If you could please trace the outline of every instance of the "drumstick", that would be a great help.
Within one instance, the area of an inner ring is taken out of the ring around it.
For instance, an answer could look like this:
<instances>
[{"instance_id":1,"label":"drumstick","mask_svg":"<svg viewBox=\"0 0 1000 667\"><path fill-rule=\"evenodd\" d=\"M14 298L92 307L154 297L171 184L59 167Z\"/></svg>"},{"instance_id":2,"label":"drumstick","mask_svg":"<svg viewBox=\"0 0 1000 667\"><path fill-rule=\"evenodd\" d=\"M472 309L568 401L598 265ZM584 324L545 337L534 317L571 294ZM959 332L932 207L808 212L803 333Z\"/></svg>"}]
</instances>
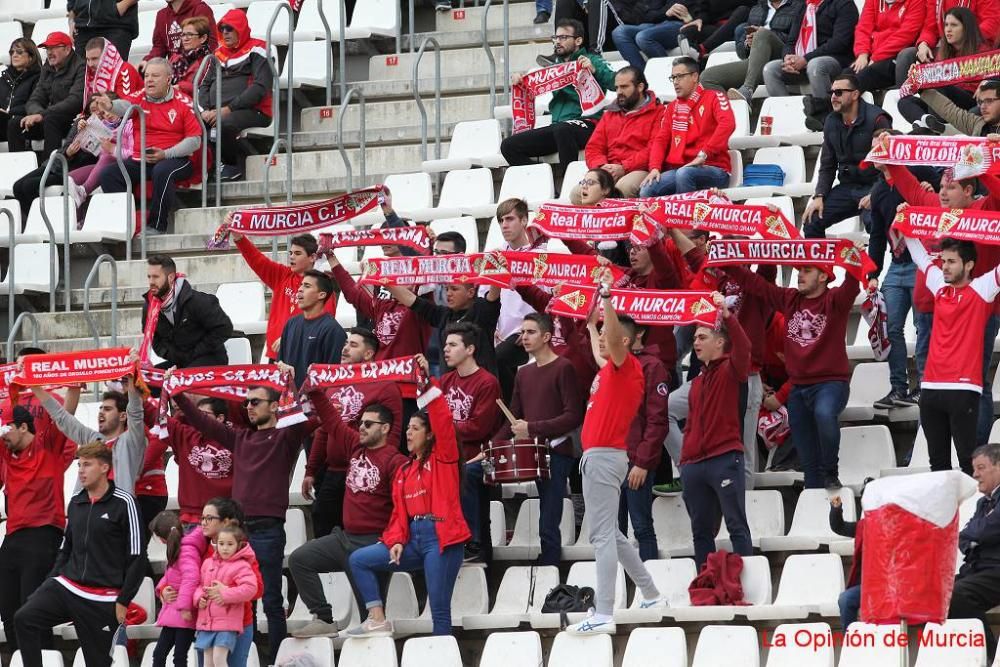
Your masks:
<instances>
[{"instance_id":1,"label":"drumstick","mask_svg":"<svg viewBox=\"0 0 1000 667\"><path fill-rule=\"evenodd\" d=\"M517 420L517 419L505 404L502 399L499 398L495 400L500 409L511 424L512 426Z\"/></svg>"}]
</instances>

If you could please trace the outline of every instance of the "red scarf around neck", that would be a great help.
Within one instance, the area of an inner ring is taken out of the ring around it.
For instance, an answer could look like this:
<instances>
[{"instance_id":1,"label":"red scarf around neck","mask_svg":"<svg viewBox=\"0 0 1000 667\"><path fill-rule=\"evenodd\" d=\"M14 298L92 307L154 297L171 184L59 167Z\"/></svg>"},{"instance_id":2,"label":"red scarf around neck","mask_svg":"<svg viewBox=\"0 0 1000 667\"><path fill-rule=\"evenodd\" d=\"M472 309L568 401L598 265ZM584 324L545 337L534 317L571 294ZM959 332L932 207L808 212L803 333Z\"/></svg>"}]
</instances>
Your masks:
<instances>
[{"instance_id":1,"label":"red scarf around neck","mask_svg":"<svg viewBox=\"0 0 1000 667\"><path fill-rule=\"evenodd\" d=\"M687 134L690 127L690 119L694 107L698 102L705 89L699 84L687 99L676 99L672 104L675 105L672 116L672 141L668 154L666 162L671 165L680 165L685 163L684 152L687 145Z\"/></svg>"}]
</instances>

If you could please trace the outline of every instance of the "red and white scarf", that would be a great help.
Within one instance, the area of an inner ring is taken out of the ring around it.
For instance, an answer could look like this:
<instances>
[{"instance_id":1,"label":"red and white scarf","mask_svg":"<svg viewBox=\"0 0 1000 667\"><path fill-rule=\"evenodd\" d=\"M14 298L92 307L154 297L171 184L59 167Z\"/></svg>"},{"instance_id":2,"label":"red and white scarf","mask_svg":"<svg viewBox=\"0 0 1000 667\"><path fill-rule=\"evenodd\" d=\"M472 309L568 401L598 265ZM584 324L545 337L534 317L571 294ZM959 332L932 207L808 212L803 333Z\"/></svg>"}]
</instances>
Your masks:
<instances>
[{"instance_id":1,"label":"red and white scarf","mask_svg":"<svg viewBox=\"0 0 1000 667\"><path fill-rule=\"evenodd\" d=\"M414 355L353 364L311 364L301 388L300 394L317 389L326 389L377 382L385 382L424 385L428 381Z\"/></svg>"},{"instance_id":2,"label":"red and white scarf","mask_svg":"<svg viewBox=\"0 0 1000 667\"><path fill-rule=\"evenodd\" d=\"M126 99L132 98L142 90L142 82L135 71L121 56L118 50L109 40L105 39L105 45L96 68L93 74L89 67L85 67L85 79L83 107L83 113L87 114L87 105L91 97L98 93L111 91Z\"/></svg>"},{"instance_id":3,"label":"red and white scarf","mask_svg":"<svg viewBox=\"0 0 1000 667\"><path fill-rule=\"evenodd\" d=\"M318 254L324 254L338 247L396 245L410 248L425 255L430 253L431 243L425 227L419 225L414 226L360 230L351 230L332 233L320 233Z\"/></svg>"},{"instance_id":4,"label":"red and white scarf","mask_svg":"<svg viewBox=\"0 0 1000 667\"><path fill-rule=\"evenodd\" d=\"M694 107L700 100L705 89L699 84L687 99L677 99L671 103L673 105L671 134L672 140L666 160L666 164L679 165L686 163L683 153L687 145L687 134L690 127L690 120Z\"/></svg>"},{"instance_id":5,"label":"red and white scarf","mask_svg":"<svg viewBox=\"0 0 1000 667\"><path fill-rule=\"evenodd\" d=\"M158 322L159 316L164 307L170 307L173 303L177 292L185 277L184 273L177 273L173 284L165 297L161 298L151 290L149 294L146 323L143 334L143 339L140 349L140 364L143 368L149 365L149 356Z\"/></svg>"},{"instance_id":6,"label":"red and white scarf","mask_svg":"<svg viewBox=\"0 0 1000 667\"><path fill-rule=\"evenodd\" d=\"M1000 76L1000 51L991 51L967 56L962 56L941 61L912 65L905 82L900 86L899 93L901 97L911 95L920 90L969 83L976 83L985 79L992 79Z\"/></svg>"},{"instance_id":7,"label":"red and white scarf","mask_svg":"<svg viewBox=\"0 0 1000 667\"><path fill-rule=\"evenodd\" d=\"M621 203L615 200L603 200L611 203L598 207L577 206L554 203L544 203L529 224L549 238L594 241L613 241L629 238L635 217L639 216L639 208L633 203Z\"/></svg>"},{"instance_id":8,"label":"red and white scarf","mask_svg":"<svg viewBox=\"0 0 1000 667\"><path fill-rule=\"evenodd\" d=\"M616 266L599 262L597 256L525 251L494 251L487 254L479 277L486 283L508 288L526 285L541 287L551 287L567 283L594 285L605 283L617 286L623 285L628 281L625 272Z\"/></svg>"},{"instance_id":9,"label":"red and white scarf","mask_svg":"<svg viewBox=\"0 0 1000 667\"><path fill-rule=\"evenodd\" d=\"M708 266L725 266L757 264L796 266L816 266L824 268L842 267L855 279L863 282L876 267L865 251L847 239L799 239L795 240L713 240L708 245Z\"/></svg>"},{"instance_id":10,"label":"red and white scarf","mask_svg":"<svg viewBox=\"0 0 1000 667\"><path fill-rule=\"evenodd\" d=\"M22 359L23 370L9 381L9 399L16 404L20 387L63 385L77 385L95 382L115 381L127 376L136 376L140 386L145 387L139 375L137 365L132 359L130 350L126 347L58 353L27 355Z\"/></svg>"},{"instance_id":11,"label":"red and white scarf","mask_svg":"<svg viewBox=\"0 0 1000 667\"><path fill-rule=\"evenodd\" d=\"M924 241L938 241L945 237L991 245L1000 245L1000 212L972 209L949 209L933 207L920 207L908 206L897 213L891 229L904 236Z\"/></svg>"},{"instance_id":12,"label":"red and white scarf","mask_svg":"<svg viewBox=\"0 0 1000 667\"><path fill-rule=\"evenodd\" d=\"M869 328L867 335L873 351L875 361L887 361L891 348L891 344L888 334L888 324L887 307L882 293L876 290L868 293L861 307L862 315Z\"/></svg>"},{"instance_id":13,"label":"red and white scarf","mask_svg":"<svg viewBox=\"0 0 1000 667\"><path fill-rule=\"evenodd\" d=\"M808 0L806 4L805 10L795 47L795 55L803 57L817 49L817 36L816 32L817 23L816 19L817 9L823 0Z\"/></svg>"},{"instance_id":14,"label":"red and white scarf","mask_svg":"<svg viewBox=\"0 0 1000 667\"><path fill-rule=\"evenodd\" d=\"M707 201L674 200L666 198L648 199L642 209L642 218L634 223L631 237L632 243L640 245L650 245L662 237L666 228L675 228L713 232L723 235L750 236L757 234L766 239L797 239L799 235L797 228L780 210L773 211L766 205L742 205L723 203L711 203Z\"/></svg>"},{"instance_id":15,"label":"red and white scarf","mask_svg":"<svg viewBox=\"0 0 1000 667\"><path fill-rule=\"evenodd\" d=\"M668 326L692 324L715 326L718 312L711 298L710 292L633 289L610 289L611 299L615 312L631 317L639 324L653 326ZM547 308L549 314L577 319L587 319L595 308L599 307L598 288L593 286L569 284L556 286Z\"/></svg>"},{"instance_id":16,"label":"red and white scarf","mask_svg":"<svg viewBox=\"0 0 1000 667\"><path fill-rule=\"evenodd\" d=\"M572 85L578 94L582 115L588 115L599 109L604 99L604 91L589 69L580 68L577 61L560 63L530 72L522 76L521 82L512 87L513 133L535 128L535 97Z\"/></svg>"}]
</instances>

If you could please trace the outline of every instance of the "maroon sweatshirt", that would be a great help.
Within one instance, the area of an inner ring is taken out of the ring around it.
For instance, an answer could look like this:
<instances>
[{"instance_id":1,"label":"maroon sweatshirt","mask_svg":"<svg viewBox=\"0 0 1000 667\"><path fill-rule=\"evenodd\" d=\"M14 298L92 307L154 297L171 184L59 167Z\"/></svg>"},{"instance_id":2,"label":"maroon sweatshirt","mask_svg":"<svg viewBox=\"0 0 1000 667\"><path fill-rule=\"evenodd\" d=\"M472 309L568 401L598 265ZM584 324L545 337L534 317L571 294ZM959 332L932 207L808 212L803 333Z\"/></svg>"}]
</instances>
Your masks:
<instances>
[{"instance_id":1,"label":"maroon sweatshirt","mask_svg":"<svg viewBox=\"0 0 1000 667\"><path fill-rule=\"evenodd\" d=\"M182 414L178 417L168 419L168 435L163 439L172 450L178 465L179 476L177 497L183 522L198 523L206 501L215 497L231 497L233 485L233 453L204 436L200 430L189 425Z\"/></svg>"},{"instance_id":2,"label":"maroon sweatshirt","mask_svg":"<svg viewBox=\"0 0 1000 667\"><path fill-rule=\"evenodd\" d=\"M731 267L726 270L749 293L760 297L771 307L785 315L787 322L784 348L786 368L792 385L809 385L829 381L849 381L850 371L845 342L847 323L854 301L860 291L860 283L848 275L842 284L828 289L819 297L807 298L796 289L779 287L740 267Z\"/></svg>"},{"instance_id":3,"label":"maroon sweatshirt","mask_svg":"<svg viewBox=\"0 0 1000 667\"><path fill-rule=\"evenodd\" d=\"M147 61L155 57L169 58L173 54L178 54L182 52L181 38L182 30L181 25L184 20L196 16L203 16L209 21L208 45L210 52L214 52L217 47L217 31L214 15L210 7L202 0L184 0L179 10L174 12L169 1L166 6L157 11L152 38L152 49L142 60Z\"/></svg>"},{"instance_id":4,"label":"maroon sweatshirt","mask_svg":"<svg viewBox=\"0 0 1000 667\"><path fill-rule=\"evenodd\" d=\"M499 411L496 401L501 395L500 385L496 377L481 367L466 377L461 377L457 371L451 371L443 375L440 380L441 389L453 418L461 447L463 460L468 460L478 455L487 441L497 430Z\"/></svg>"},{"instance_id":5,"label":"maroon sweatshirt","mask_svg":"<svg viewBox=\"0 0 1000 667\"><path fill-rule=\"evenodd\" d=\"M686 423L680 465L693 463L734 451L743 451L743 417L740 407L741 386L747 382L751 363L751 344L737 318L731 314L725 320L731 343L731 350L718 359L703 366L699 375L692 381L689 397L689 415Z\"/></svg>"},{"instance_id":6,"label":"maroon sweatshirt","mask_svg":"<svg viewBox=\"0 0 1000 667\"><path fill-rule=\"evenodd\" d=\"M394 444L400 442L403 414L401 393L397 384L389 382L377 382L345 386L327 390L326 396L335 406L339 406L341 421L356 434L361 417L368 406L379 403L389 409L393 416L393 423L387 438L388 442ZM324 426L315 431L306 468L306 475L314 477L322 470L327 469L337 472L346 472L349 459L343 454L340 446L332 433L328 433Z\"/></svg>"},{"instance_id":7,"label":"maroon sweatshirt","mask_svg":"<svg viewBox=\"0 0 1000 667\"><path fill-rule=\"evenodd\" d=\"M655 345L649 345L634 354L642 366L645 386L644 399L626 437L629 463L649 471L655 471L659 464L665 439L669 428L668 415L669 375L659 356L659 351Z\"/></svg>"},{"instance_id":8,"label":"maroon sweatshirt","mask_svg":"<svg viewBox=\"0 0 1000 667\"><path fill-rule=\"evenodd\" d=\"M572 364L580 387L590 387L598 369L594 360L585 321L561 316L553 316L553 348L556 353L565 358ZM525 301L539 313L544 313L552 297L551 293L533 286L522 286L515 288ZM581 406L587 399L587 392L580 392Z\"/></svg>"},{"instance_id":9,"label":"maroon sweatshirt","mask_svg":"<svg viewBox=\"0 0 1000 667\"><path fill-rule=\"evenodd\" d=\"M533 361L517 369L510 409L515 416L527 422L530 436L550 441L565 436L581 425L583 420L583 398L577 376L572 363L564 357L559 357L542 367ZM572 438L565 438L563 442L553 448L558 453L572 457L574 452ZM496 435L497 439L513 439L510 423L502 419L502 425Z\"/></svg>"}]
</instances>

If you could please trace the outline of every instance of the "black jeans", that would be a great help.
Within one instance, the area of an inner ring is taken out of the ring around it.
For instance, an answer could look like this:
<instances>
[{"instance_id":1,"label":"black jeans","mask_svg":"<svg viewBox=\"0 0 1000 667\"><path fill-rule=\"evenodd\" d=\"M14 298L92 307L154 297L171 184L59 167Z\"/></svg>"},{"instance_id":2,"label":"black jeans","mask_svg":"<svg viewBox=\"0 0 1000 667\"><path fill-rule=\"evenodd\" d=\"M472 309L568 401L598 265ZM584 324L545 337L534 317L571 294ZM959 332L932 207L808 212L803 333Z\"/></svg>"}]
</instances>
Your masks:
<instances>
[{"instance_id":1,"label":"black jeans","mask_svg":"<svg viewBox=\"0 0 1000 667\"><path fill-rule=\"evenodd\" d=\"M527 130L513 135L503 140L501 144L501 152L510 166L521 166L535 163L537 158L558 152L560 166L564 169L572 162L579 159L579 151L584 149L596 125L594 121L583 119L576 119L561 122L540 128Z\"/></svg>"},{"instance_id":2,"label":"black jeans","mask_svg":"<svg viewBox=\"0 0 1000 667\"><path fill-rule=\"evenodd\" d=\"M888 59L871 63L856 74L858 81L860 90L864 92L872 92L889 89L896 85L896 64L894 59ZM854 73L850 68L845 68L845 73Z\"/></svg>"},{"instance_id":3,"label":"black jeans","mask_svg":"<svg viewBox=\"0 0 1000 667\"><path fill-rule=\"evenodd\" d=\"M271 123L271 118L255 109L233 111L223 119L221 126L221 140L222 160L224 164L238 167L242 172L247 154L245 142L239 138L240 133L249 128L266 127ZM214 151L214 141L211 145Z\"/></svg>"},{"instance_id":4,"label":"black jeans","mask_svg":"<svg viewBox=\"0 0 1000 667\"><path fill-rule=\"evenodd\" d=\"M980 394L969 390L960 390L928 389L921 389L919 407L920 420L927 440L931 471L951 470L951 447L954 440L958 461L962 471L972 476L971 455L976 445L976 432L979 410Z\"/></svg>"},{"instance_id":5,"label":"black jeans","mask_svg":"<svg viewBox=\"0 0 1000 667\"><path fill-rule=\"evenodd\" d=\"M23 528L6 537L0 547L0 616L4 624L5 634L11 651L17 650L17 639L13 622L15 613L43 582L54 565L64 532L53 526L42 527ZM50 645L52 635L47 635L45 643Z\"/></svg>"},{"instance_id":6,"label":"black jeans","mask_svg":"<svg viewBox=\"0 0 1000 667\"><path fill-rule=\"evenodd\" d=\"M192 643L195 637L195 629L163 627L155 646L153 654L153 667L165 667L168 654L172 648L174 650L173 663L175 667L181 667L188 664L187 657Z\"/></svg>"},{"instance_id":7,"label":"black jeans","mask_svg":"<svg viewBox=\"0 0 1000 667\"><path fill-rule=\"evenodd\" d=\"M916 95L910 95L899 99L897 107L902 116L911 123L920 120L925 114L932 113L927 105ZM972 93L956 86L946 86L935 89L962 109L967 110L975 107L977 103Z\"/></svg>"},{"instance_id":8,"label":"black jeans","mask_svg":"<svg viewBox=\"0 0 1000 667\"><path fill-rule=\"evenodd\" d=\"M152 521L158 514L166 509L168 498L165 496L157 496L135 495L139 511L142 531L142 544L147 545L151 537L149 526Z\"/></svg>"},{"instance_id":9,"label":"black jeans","mask_svg":"<svg viewBox=\"0 0 1000 667\"><path fill-rule=\"evenodd\" d=\"M977 572L956 576L947 618L964 619L978 619L982 621L985 631L985 639L988 656L987 664L993 663L997 646L997 641L986 618L987 611L1000 603L1000 568L993 567Z\"/></svg>"},{"instance_id":10,"label":"black jeans","mask_svg":"<svg viewBox=\"0 0 1000 667\"><path fill-rule=\"evenodd\" d=\"M77 26L74 41L75 50L80 57L85 57L85 46L90 39L96 37L102 37L114 44L124 60L128 60L133 37L131 31L127 28L87 28Z\"/></svg>"},{"instance_id":11,"label":"black jeans","mask_svg":"<svg viewBox=\"0 0 1000 667\"><path fill-rule=\"evenodd\" d=\"M147 224L162 232L166 231L169 214L174 209L176 190L176 181L188 178L192 175L193 169L190 158L167 158L153 165L147 163L146 176L152 179L153 187L152 195L149 203ZM100 178L102 189L105 193L124 192L126 188L126 182L119 169L108 169L103 171ZM133 185L133 194L138 196L140 192L138 183L140 176L140 164L138 160L129 159L124 161L125 168Z\"/></svg>"},{"instance_id":12,"label":"black jeans","mask_svg":"<svg viewBox=\"0 0 1000 667\"><path fill-rule=\"evenodd\" d=\"M45 164L28 173L13 183L12 189L14 196L20 204L23 219L26 221L32 203L38 197L40 185L45 168ZM91 154L84 151L79 151L72 158L68 158L68 163L70 170L96 163L97 158ZM62 185L62 169L61 164L57 162L53 166L45 186ZM113 165L109 168L117 170L117 165Z\"/></svg>"},{"instance_id":13,"label":"black jeans","mask_svg":"<svg viewBox=\"0 0 1000 667\"><path fill-rule=\"evenodd\" d=\"M7 123L6 136L10 153L31 150L30 141L35 140L43 140L45 157L49 156L52 151L60 148L64 140L68 136L76 110L58 113L48 112L43 114L43 120L24 132L19 124L24 116L12 116Z\"/></svg>"},{"instance_id":14,"label":"black jeans","mask_svg":"<svg viewBox=\"0 0 1000 667\"><path fill-rule=\"evenodd\" d=\"M704 26L699 32L695 26L681 30L681 35L687 37L692 45L702 44L701 51L706 54L725 43L734 40L736 27L748 21L750 11L750 7L745 5L734 8L728 19L723 23L712 26Z\"/></svg>"},{"instance_id":15,"label":"black jeans","mask_svg":"<svg viewBox=\"0 0 1000 667\"><path fill-rule=\"evenodd\" d=\"M42 656L42 640L55 625L73 621L75 625L85 664L89 667L111 667L112 661L110 654L113 636L118 624L115 614L115 603L88 600L72 593L54 579L49 577L14 615L14 623L24 667L43 667Z\"/></svg>"},{"instance_id":16,"label":"black jeans","mask_svg":"<svg viewBox=\"0 0 1000 667\"><path fill-rule=\"evenodd\" d=\"M803 224L803 235L807 238L824 238L826 229L838 222L854 216L861 215L866 231L871 228L871 209L859 210L859 201L870 192L872 185L841 183L832 188L828 195L823 200L823 216L814 215Z\"/></svg>"},{"instance_id":17,"label":"black jeans","mask_svg":"<svg viewBox=\"0 0 1000 667\"><path fill-rule=\"evenodd\" d=\"M312 519L315 538L323 537L330 534L334 527L342 527L343 502L346 491L346 472L327 469L315 491L315 498L312 508Z\"/></svg>"}]
</instances>

